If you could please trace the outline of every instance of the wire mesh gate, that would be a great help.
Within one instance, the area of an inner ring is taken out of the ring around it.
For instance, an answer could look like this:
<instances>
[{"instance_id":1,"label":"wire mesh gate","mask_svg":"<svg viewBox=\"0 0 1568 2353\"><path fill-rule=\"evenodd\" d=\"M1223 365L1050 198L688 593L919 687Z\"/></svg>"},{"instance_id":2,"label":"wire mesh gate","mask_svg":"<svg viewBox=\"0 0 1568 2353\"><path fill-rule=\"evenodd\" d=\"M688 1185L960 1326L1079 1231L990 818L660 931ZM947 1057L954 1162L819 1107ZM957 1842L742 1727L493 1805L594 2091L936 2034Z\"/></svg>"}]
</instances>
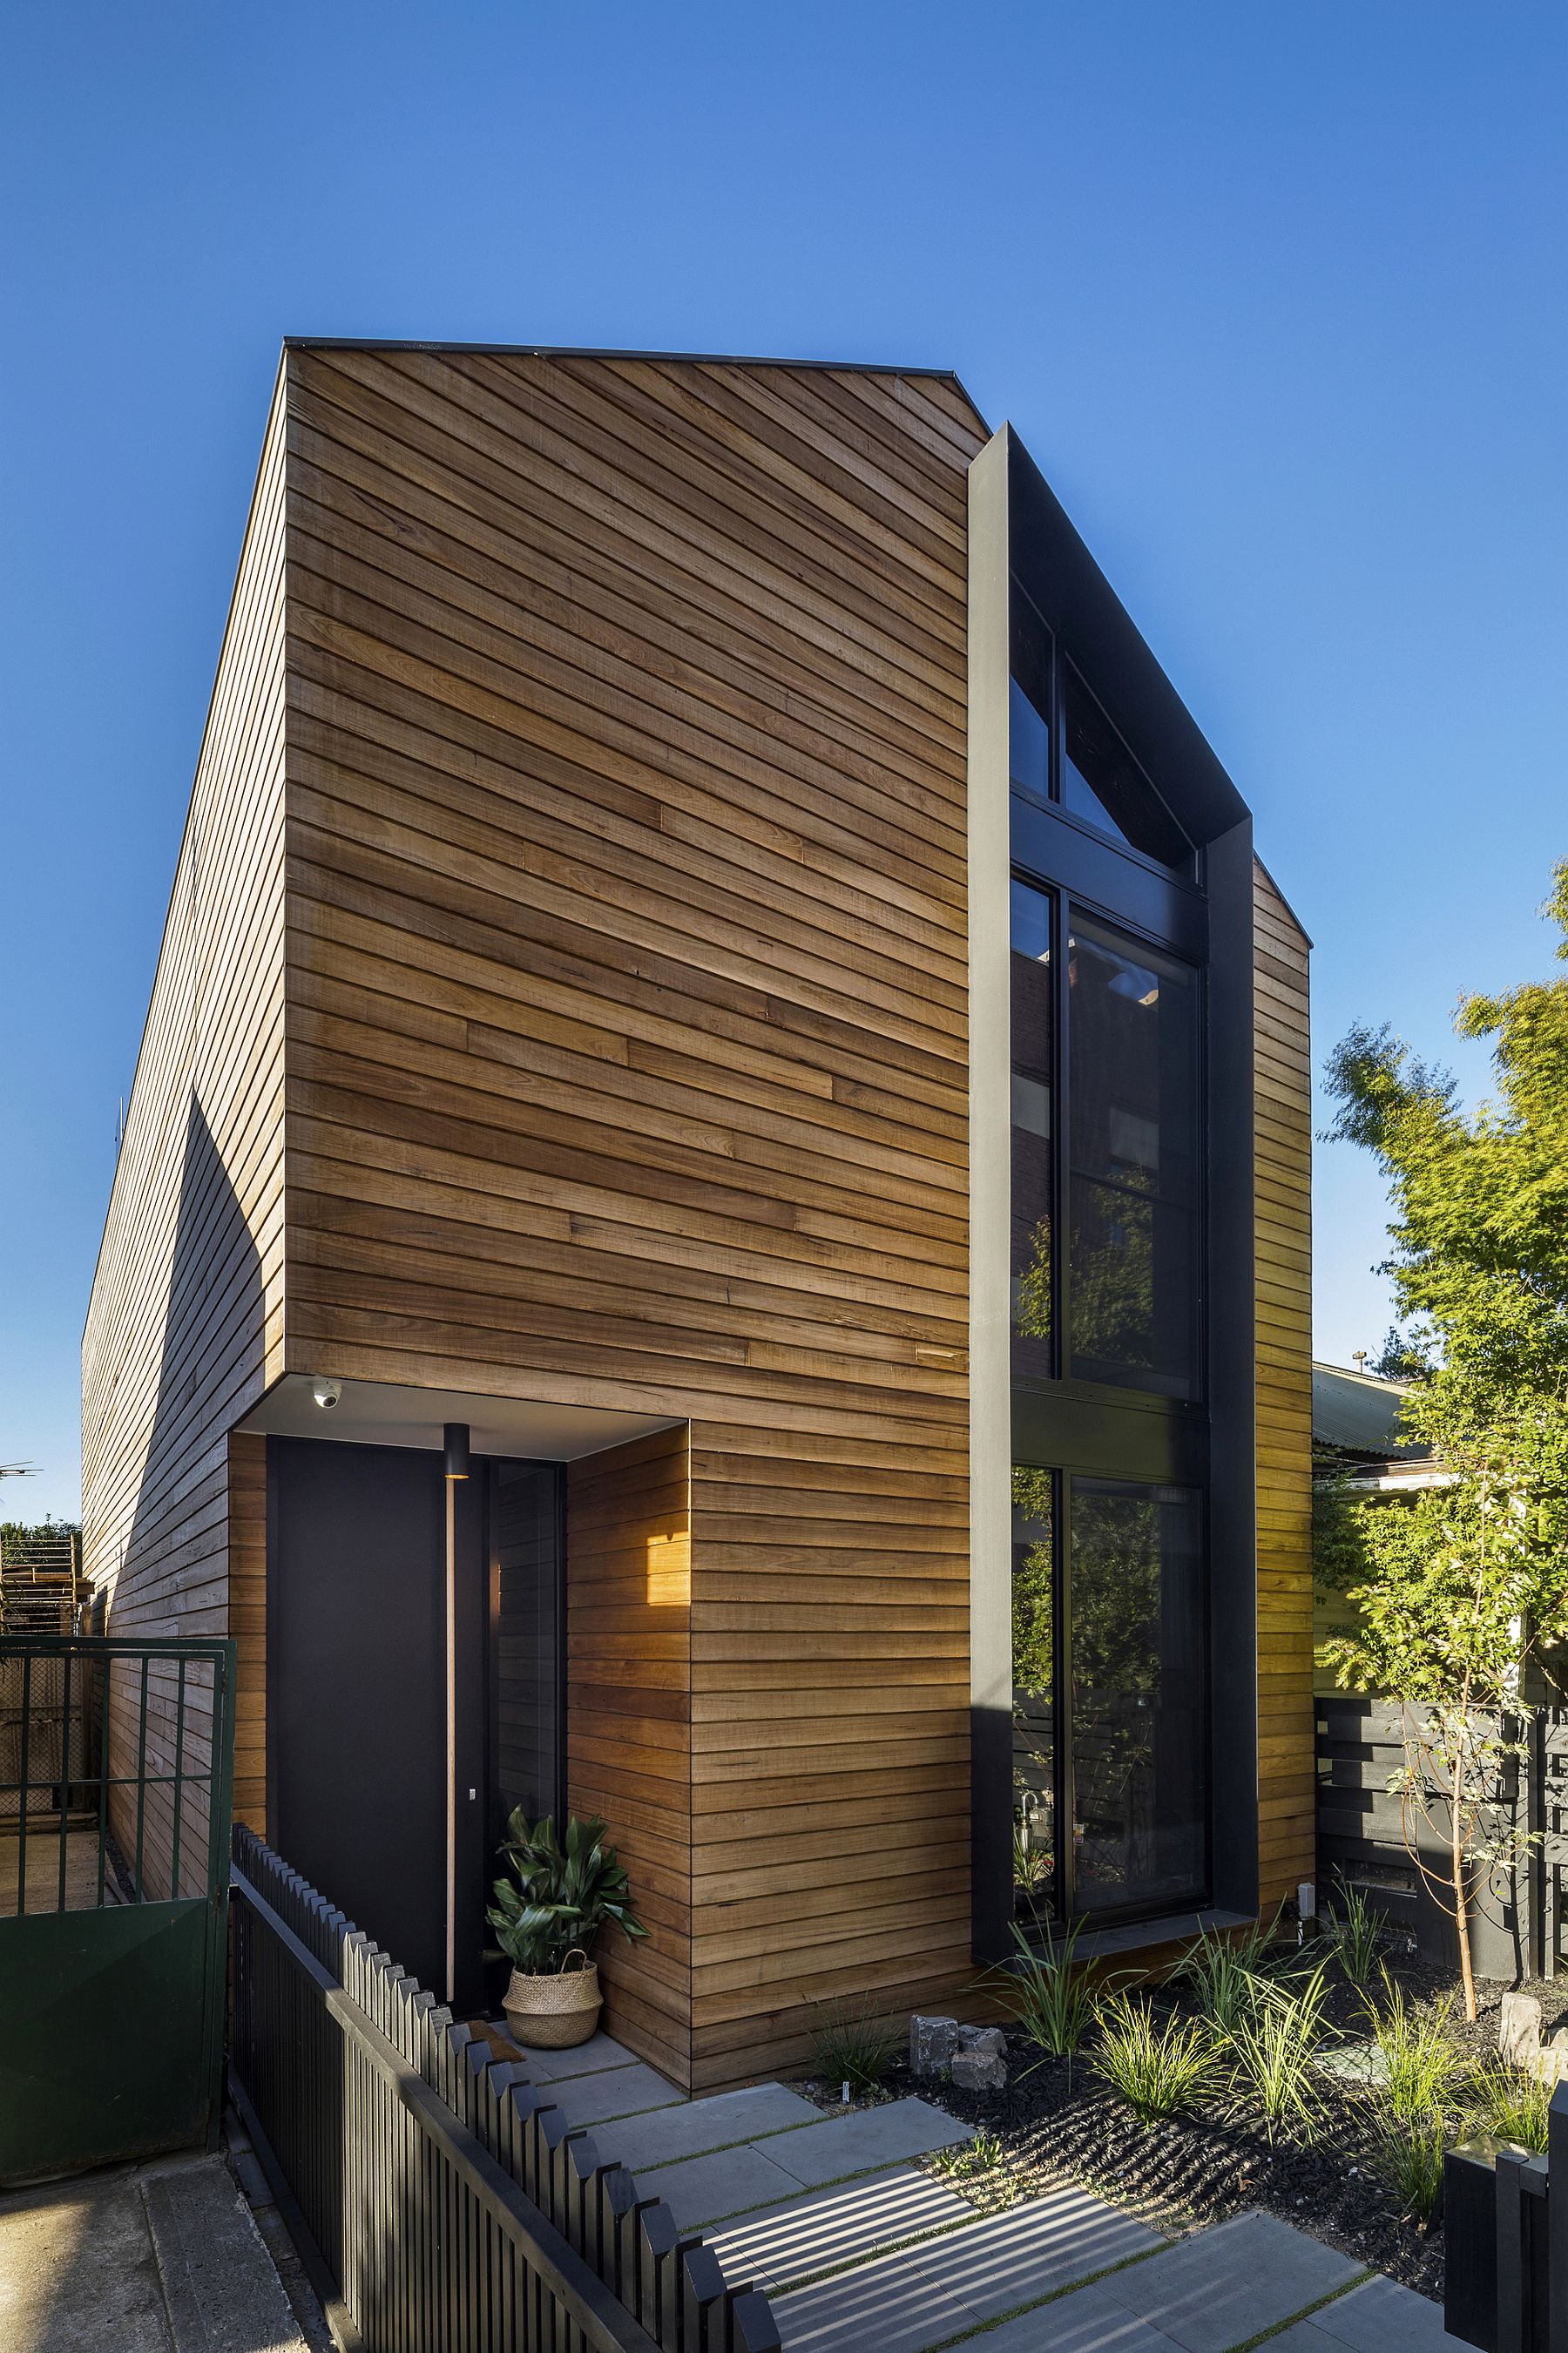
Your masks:
<instances>
[{"instance_id":1,"label":"wire mesh gate","mask_svg":"<svg viewBox=\"0 0 1568 2353\"><path fill-rule=\"evenodd\" d=\"M215 2146L221 2105L236 1646L221 1640L132 1641L40 1637L0 1639L0 2182L11 2183L203 2141Z\"/></svg>"}]
</instances>

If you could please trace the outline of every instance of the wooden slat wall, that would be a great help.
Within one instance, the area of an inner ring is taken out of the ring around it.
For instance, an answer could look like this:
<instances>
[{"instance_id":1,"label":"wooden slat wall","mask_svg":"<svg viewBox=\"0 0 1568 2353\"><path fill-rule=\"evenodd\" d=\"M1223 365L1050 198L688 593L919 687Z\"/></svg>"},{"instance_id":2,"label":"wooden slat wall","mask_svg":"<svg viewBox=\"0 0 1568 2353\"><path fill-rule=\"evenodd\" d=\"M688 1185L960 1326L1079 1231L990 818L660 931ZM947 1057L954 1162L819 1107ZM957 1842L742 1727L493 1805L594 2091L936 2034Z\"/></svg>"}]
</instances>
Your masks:
<instances>
[{"instance_id":1,"label":"wooden slat wall","mask_svg":"<svg viewBox=\"0 0 1568 2353\"><path fill-rule=\"evenodd\" d=\"M222 1633L228 1630L229 1427L281 1367L284 792L284 416L281 397L274 405L195 783L82 1342L84 1565L110 1591L109 1632L118 1636ZM169 1793L158 1789L148 1800L148 1883L158 1892L168 1874ZM149 1765L169 1767L173 1711L165 1694L157 1699ZM133 1732L121 1715L114 1729L117 1770L134 1767ZM202 1761L211 1705L192 1726L191 1761Z\"/></svg>"},{"instance_id":2,"label":"wooden slat wall","mask_svg":"<svg viewBox=\"0 0 1568 2353\"><path fill-rule=\"evenodd\" d=\"M954 1829L966 1811L964 554L966 465L983 432L945 379L767 367L316 347L289 353L289 1366L669 1414L692 1420L691 1816L702 1897L687 2021L691 2080L704 2087L754 2073L799 2043L803 2004L860 1982L932 2000L968 1975L968 1907Z\"/></svg>"},{"instance_id":3,"label":"wooden slat wall","mask_svg":"<svg viewBox=\"0 0 1568 2353\"><path fill-rule=\"evenodd\" d=\"M686 2089L691 2082L691 1578L689 1435L682 1425L570 1465L567 1506L567 1715L569 1804L575 1812L607 1817L649 1936L632 1947L612 1930L598 1948L608 2028Z\"/></svg>"},{"instance_id":4,"label":"wooden slat wall","mask_svg":"<svg viewBox=\"0 0 1568 2353\"><path fill-rule=\"evenodd\" d=\"M1265 870L1255 865L1255 976L1258 1523L1259 1725L1260 1897L1266 1915L1316 1874L1310 1498L1311 1385L1310 1085L1308 942Z\"/></svg>"}]
</instances>

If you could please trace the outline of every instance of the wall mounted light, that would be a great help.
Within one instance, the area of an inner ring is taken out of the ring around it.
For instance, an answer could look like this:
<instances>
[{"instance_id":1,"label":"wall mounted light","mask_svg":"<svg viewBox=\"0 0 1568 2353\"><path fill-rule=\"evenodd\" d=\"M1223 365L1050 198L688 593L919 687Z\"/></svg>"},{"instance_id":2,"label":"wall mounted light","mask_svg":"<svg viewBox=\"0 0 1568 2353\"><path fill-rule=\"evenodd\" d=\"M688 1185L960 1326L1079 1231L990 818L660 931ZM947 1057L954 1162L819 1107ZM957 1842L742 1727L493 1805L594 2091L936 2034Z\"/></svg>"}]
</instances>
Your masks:
<instances>
[{"instance_id":1,"label":"wall mounted light","mask_svg":"<svg viewBox=\"0 0 1568 2353\"><path fill-rule=\"evenodd\" d=\"M444 1425L444 1473L448 1480L466 1479L470 1473L470 1435L469 1425L455 1422Z\"/></svg>"}]
</instances>

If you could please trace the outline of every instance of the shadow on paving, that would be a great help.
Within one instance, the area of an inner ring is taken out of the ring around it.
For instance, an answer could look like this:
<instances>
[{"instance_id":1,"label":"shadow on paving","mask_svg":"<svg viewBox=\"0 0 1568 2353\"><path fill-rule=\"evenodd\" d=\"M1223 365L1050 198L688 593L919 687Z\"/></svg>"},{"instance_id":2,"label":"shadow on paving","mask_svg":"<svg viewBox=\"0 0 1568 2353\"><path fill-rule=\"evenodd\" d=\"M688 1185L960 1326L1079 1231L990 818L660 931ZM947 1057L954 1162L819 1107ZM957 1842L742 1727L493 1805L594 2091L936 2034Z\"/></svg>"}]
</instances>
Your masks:
<instances>
[{"instance_id":1,"label":"shadow on paving","mask_svg":"<svg viewBox=\"0 0 1568 2353\"><path fill-rule=\"evenodd\" d=\"M0 2197L0 2342L8 2353L80 2353L89 2347L116 2353L308 2353L274 2266L248 2210L221 2157L119 2168Z\"/></svg>"}]
</instances>

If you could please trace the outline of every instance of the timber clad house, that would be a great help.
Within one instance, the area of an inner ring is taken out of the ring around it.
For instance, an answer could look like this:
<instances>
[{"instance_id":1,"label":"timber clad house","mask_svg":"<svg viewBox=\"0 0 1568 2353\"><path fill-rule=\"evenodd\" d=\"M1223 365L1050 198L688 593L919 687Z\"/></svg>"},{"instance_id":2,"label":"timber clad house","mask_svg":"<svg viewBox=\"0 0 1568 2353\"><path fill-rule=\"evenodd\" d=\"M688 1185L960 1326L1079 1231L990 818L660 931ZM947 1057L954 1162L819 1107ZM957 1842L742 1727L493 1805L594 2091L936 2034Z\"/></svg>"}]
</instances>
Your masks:
<instances>
[{"instance_id":1,"label":"timber clad house","mask_svg":"<svg viewBox=\"0 0 1568 2353\"><path fill-rule=\"evenodd\" d=\"M684 2088L710 2092L805 2056L815 2001L863 1992L889 2012L953 2006L1032 1914L1084 1922L1085 1949L1154 1950L1203 1918L1251 1918L1314 1876L1306 939L1253 851L1248 811L1015 435L989 430L952 375L921 371L526 350L301 343L285 347L158 965L84 1338L85 1555L115 1634L233 1632L239 1655L235 1811L426 1985L441 1989L450 1918L458 2003L486 2000L484 1895L509 1809L605 1814L651 1936L602 1947L611 2030Z\"/></svg>"}]
</instances>

